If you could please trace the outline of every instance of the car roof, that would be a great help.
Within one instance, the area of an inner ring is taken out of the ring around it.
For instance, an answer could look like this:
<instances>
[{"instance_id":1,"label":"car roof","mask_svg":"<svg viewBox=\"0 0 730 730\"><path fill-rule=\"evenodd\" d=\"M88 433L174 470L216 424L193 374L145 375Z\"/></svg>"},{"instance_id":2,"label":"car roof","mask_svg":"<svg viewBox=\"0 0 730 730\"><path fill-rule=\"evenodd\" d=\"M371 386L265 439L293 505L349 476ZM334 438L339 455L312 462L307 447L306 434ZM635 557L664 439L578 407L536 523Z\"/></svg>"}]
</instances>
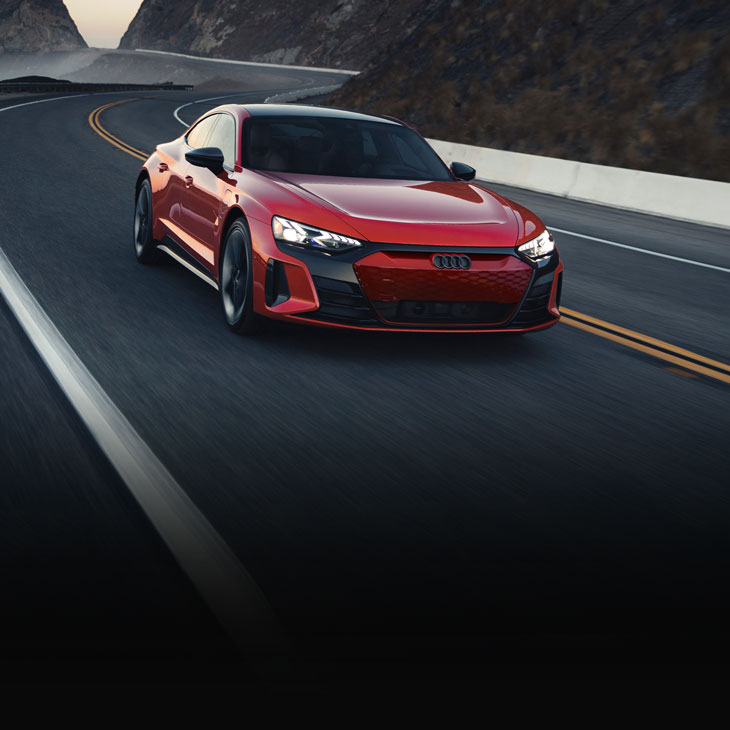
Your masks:
<instances>
[{"instance_id":1,"label":"car roof","mask_svg":"<svg viewBox=\"0 0 730 730\"><path fill-rule=\"evenodd\" d=\"M307 105L283 104L248 104L242 105L252 117L262 116L301 117L305 116L323 118L334 118L376 122L401 126L402 124L393 119L335 108Z\"/></svg>"}]
</instances>

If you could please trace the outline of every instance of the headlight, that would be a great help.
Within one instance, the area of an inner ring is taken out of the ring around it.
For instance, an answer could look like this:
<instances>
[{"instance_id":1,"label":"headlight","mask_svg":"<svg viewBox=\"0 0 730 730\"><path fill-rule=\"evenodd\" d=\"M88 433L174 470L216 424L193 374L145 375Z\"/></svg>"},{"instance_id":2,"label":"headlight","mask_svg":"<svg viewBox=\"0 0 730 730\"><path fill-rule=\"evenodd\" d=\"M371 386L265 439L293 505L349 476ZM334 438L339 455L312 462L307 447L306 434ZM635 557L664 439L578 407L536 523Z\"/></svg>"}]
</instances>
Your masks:
<instances>
[{"instance_id":1,"label":"headlight","mask_svg":"<svg viewBox=\"0 0 730 730\"><path fill-rule=\"evenodd\" d=\"M517 247L517 252L523 255L534 261L538 260L552 254L555 248L555 243L552 235L546 230L535 238Z\"/></svg>"},{"instance_id":2,"label":"headlight","mask_svg":"<svg viewBox=\"0 0 730 730\"><path fill-rule=\"evenodd\" d=\"M329 253L335 253L353 249L362 246L362 242L356 239L283 218L275 215L272 221L272 231L275 239L294 245Z\"/></svg>"}]
</instances>

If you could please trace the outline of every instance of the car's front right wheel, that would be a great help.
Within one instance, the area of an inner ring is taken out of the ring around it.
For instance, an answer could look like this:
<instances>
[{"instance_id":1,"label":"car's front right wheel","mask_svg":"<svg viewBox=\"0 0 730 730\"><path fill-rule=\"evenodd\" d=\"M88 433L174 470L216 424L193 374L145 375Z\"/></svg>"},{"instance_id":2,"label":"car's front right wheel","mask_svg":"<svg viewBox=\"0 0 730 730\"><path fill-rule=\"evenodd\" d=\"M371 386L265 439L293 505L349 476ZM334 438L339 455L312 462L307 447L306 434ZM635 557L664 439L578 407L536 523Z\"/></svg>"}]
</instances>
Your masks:
<instances>
[{"instance_id":1,"label":"car's front right wheel","mask_svg":"<svg viewBox=\"0 0 730 730\"><path fill-rule=\"evenodd\" d=\"M259 330L260 318L253 310L253 274L251 241L247 226L243 220L239 219L232 224L226 236L221 259L219 280L221 300L224 316L229 328L237 334L252 334Z\"/></svg>"}]
</instances>

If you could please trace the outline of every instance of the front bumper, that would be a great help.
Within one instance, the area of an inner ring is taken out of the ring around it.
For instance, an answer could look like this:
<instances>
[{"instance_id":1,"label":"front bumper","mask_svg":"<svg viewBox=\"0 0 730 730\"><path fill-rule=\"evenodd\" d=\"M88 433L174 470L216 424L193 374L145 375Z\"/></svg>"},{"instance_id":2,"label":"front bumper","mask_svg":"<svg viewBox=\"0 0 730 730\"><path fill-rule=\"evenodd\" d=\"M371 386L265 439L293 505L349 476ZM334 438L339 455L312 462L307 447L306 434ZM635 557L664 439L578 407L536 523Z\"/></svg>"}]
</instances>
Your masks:
<instances>
[{"instance_id":1,"label":"front bumper","mask_svg":"<svg viewBox=\"0 0 730 730\"><path fill-rule=\"evenodd\" d=\"M331 256L276 242L275 255L267 258L264 302L256 310L270 317L314 325L366 330L502 332L539 330L549 327L559 320L559 302L563 267L557 251L549 258L537 263L529 263L517 255L513 248L472 247L455 253L468 255L473 263L469 270L445 270L434 267L433 256L449 252L448 248L431 246L367 243L363 249Z\"/></svg>"}]
</instances>

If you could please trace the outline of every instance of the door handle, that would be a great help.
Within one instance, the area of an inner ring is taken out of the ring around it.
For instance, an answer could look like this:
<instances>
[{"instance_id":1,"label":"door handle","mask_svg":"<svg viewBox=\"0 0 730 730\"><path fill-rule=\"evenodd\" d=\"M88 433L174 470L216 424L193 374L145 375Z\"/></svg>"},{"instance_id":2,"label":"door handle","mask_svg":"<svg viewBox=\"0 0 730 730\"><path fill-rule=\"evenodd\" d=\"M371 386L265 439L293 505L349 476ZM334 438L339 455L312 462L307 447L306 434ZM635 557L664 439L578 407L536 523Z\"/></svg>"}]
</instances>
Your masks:
<instances>
[{"instance_id":1,"label":"door handle","mask_svg":"<svg viewBox=\"0 0 730 730\"><path fill-rule=\"evenodd\" d=\"M167 163L162 162L158 164L158 169L160 173L168 171L169 168Z\"/></svg>"},{"instance_id":2,"label":"door handle","mask_svg":"<svg viewBox=\"0 0 730 730\"><path fill-rule=\"evenodd\" d=\"M185 184L187 188L189 188L193 185L194 181L193 177L189 175L185 177Z\"/></svg>"}]
</instances>

